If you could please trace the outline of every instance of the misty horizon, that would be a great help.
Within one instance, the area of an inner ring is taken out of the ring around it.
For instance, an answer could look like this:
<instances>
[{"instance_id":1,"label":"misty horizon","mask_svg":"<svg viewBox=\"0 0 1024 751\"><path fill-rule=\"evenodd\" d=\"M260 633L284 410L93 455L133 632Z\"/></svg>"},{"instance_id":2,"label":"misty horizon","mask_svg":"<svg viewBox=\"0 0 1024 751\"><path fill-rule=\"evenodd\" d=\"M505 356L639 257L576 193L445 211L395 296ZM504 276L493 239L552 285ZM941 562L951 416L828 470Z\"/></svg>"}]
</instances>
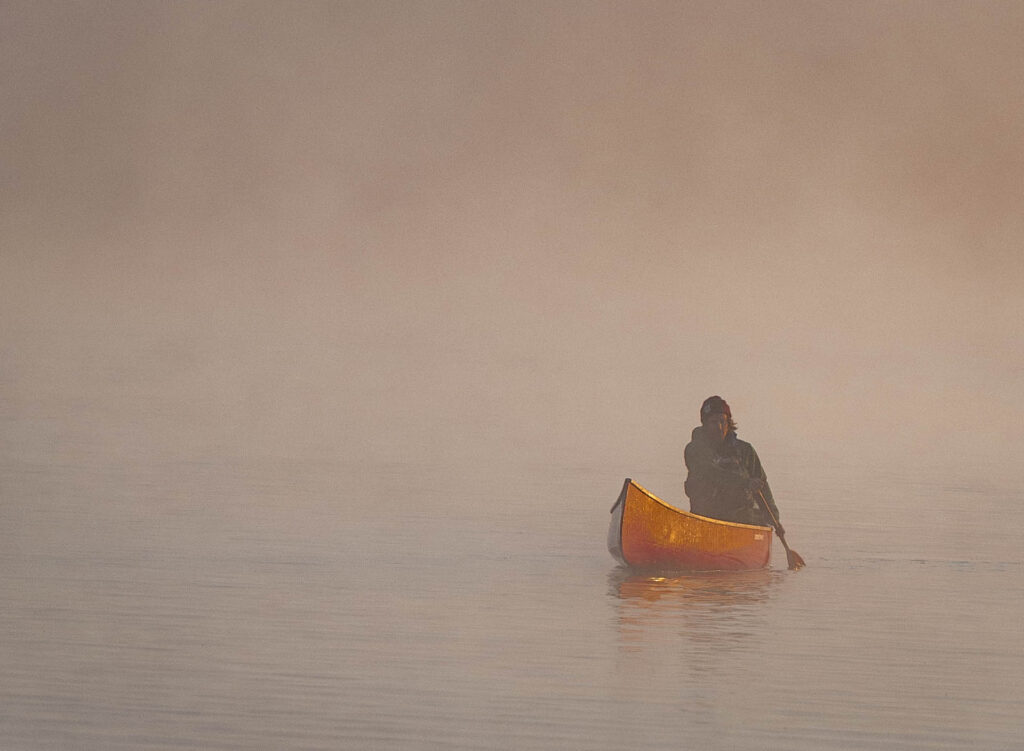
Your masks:
<instances>
[{"instance_id":1,"label":"misty horizon","mask_svg":"<svg viewBox=\"0 0 1024 751\"><path fill-rule=\"evenodd\" d=\"M5 388L60 397L91 415L65 439L127 452L181 451L377 459L423 457L432 462L557 455L582 462L679 462L701 399L718 392L735 405L742 433L769 454L810 452L825 442L880 460L936 464L957 451L979 458L1015 456L1022 435L1022 187L1021 8L1013 3L864 5L711 3L574 4L132 4L85 5L5 3L0 17L7 75L3 91L3 381ZM46 442L45 428L16 413L14 432Z\"/></svg>"}]
</instances>

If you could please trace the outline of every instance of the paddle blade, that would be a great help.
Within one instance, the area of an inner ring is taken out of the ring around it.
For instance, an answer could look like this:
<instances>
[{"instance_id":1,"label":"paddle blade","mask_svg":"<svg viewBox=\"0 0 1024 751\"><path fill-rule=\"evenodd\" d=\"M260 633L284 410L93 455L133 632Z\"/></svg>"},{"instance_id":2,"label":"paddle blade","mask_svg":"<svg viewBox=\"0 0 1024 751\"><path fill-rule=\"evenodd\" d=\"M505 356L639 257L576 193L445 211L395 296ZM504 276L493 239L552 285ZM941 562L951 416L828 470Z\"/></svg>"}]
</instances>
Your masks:
<instances>
[{"instance_id":1,"label":"paddle blade","mask_svg":"<svg viewBox=\"0 0 1024 751\"><path fill-rule=\"evenodd\" d=\"M795 551L787 549L787 554L788 566L790 570L798 570L806 565L802 557Z\"/></svg>"}]
</instances>

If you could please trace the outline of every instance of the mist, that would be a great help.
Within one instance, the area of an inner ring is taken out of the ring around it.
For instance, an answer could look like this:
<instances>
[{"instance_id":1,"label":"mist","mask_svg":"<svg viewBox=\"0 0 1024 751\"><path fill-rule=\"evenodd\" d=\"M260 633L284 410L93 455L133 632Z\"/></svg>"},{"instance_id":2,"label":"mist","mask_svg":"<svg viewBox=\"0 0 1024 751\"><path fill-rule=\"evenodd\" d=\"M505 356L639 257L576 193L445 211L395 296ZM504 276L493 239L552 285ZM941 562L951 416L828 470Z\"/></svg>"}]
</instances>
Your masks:
<instances>
[{"instance_id":1,"label":"mist","mask_svg":"<svg viewBox=\"0 0 1024 751\"><path fill-rule=\"evenodd\" d=\"M721 393L769 468L810 466L825 451L859 462L983 474L1016 459L1023 437L1024 232L1024 7L1016 3L196 3L5 3L0 4L0 162L0 371L2 438L7 455L48 461L94 455L138 460L277 457L489 467L557 462L627 475L641 468L677 469L702 399Z\"/></svg>"}]
</instances>

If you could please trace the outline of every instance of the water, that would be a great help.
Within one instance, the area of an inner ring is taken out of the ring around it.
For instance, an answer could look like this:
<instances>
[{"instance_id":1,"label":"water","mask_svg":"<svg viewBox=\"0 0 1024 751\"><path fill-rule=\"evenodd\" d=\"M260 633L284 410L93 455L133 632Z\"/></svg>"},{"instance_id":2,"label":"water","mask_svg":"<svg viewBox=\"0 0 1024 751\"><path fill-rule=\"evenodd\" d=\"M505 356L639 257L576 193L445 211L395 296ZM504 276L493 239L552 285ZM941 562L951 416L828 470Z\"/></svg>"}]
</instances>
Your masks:
<instances>
[{"instance_id":1,"label":"water","mask_svg":"<svg viewBox=\"0 0 1024 751\"><path fill-rule=\"evenodd\" d=\"M778 468L772 475L792 546L809 562L802 572L786 572L784 552L777 545L771 570L734 574L640 576L618 568L604 549L608 511L623 479L601 467L384 464L211 459L206 463L76 456L59 462L7 451L0 519L0 658L0 746L12 749L656 749L686 747L716 749L1005 749L1017 746L1024 723L1024 580L1021 551L1021 492L1011 482L865 471L871 468L822 463L813 473ZM637 480L674 501L673 468Z\"/></svg>"}]
</instances>

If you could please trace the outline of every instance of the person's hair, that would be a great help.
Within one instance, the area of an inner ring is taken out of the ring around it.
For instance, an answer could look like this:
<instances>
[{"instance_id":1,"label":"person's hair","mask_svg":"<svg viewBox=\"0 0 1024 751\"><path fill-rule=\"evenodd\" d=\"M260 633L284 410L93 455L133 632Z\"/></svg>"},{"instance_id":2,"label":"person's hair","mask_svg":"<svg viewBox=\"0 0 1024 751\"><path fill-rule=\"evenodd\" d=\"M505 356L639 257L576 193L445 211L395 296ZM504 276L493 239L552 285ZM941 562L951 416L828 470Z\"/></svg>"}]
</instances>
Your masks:
<instances>
[{"instance_id":1,"label":"person's hair","mask_svg":"<svg viewBox=\"0 0 1024 751\"><path fill-rule=\"evenodd\" d=\"M728 427L729 431L735 433L738 428L737 424L731 416L727 416ZM708 413L702 421L702 426L705 419L713 414L725 414L723 413Z\"/></svg>"}]
</instances>

